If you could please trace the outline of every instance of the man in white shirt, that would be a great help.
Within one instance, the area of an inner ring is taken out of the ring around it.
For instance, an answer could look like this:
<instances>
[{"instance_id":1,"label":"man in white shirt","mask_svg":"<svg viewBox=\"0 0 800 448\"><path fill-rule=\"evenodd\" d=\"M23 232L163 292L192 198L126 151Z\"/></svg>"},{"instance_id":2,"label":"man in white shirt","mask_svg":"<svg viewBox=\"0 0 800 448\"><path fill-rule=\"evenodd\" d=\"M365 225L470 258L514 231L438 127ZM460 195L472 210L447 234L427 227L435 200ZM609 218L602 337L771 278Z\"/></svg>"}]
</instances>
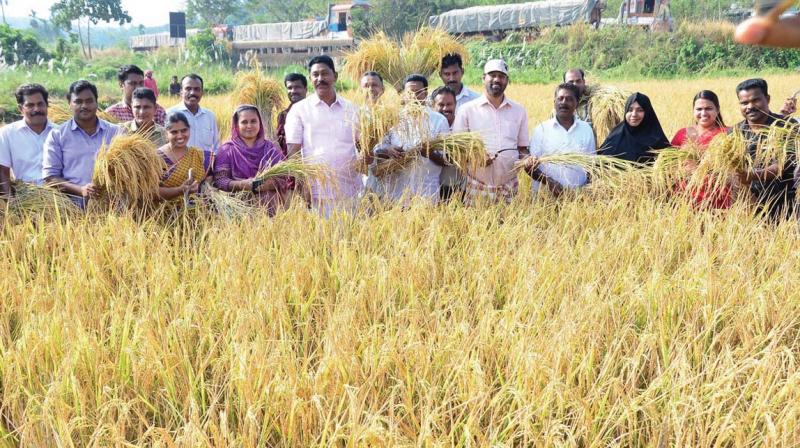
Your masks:
<instances>
[{"instance_id":1,"label":"man in white shirt","mask_svg":"<svg viewBox=\"0 0 800 448\"><path fill-rule=\"evenodd\" d=\"M168 109L167 113L176 112L183 112L190 122L190 134L189 147L196 147L206 152L216 153L219 147L219 128L214 113L200 106L200 102L204 93L203 79L198 74L190 74L183 77L181 81L181 103Z\"/></svg>"},{"instance_id":2,"label":"man in white shirt","mask_svg":"<svg viewBox=\"0 0 800 448\"><path fill-rule=\"evenodd\" d=\"M531 155L526 164L526 172L532 176L532 191L536 194L543 186L548 188L553 195L560 195L564 188L571 189L579 188L588 182L587 173L580 167L557 165L545 163L540 164L536 161L537 157L553 154L559 154L578 153L592 156L596 155L596 144L594 135L590 125L576 117L575 110L578 105L580 91L574 84L565 83L558 86L555 93L554 107L556 112L555 117L548 120L538 125L533 131L531 139Z\"/></svg>"},{"instance_id":3,"label":"man in white shirt","mask_svg":"<svg viewBox=\"0 0 800 448\"><path fill-rule=\"evenodd\" d=\"M376 163L391 163L390 159L401 157L404 151L415 150L416 146L439 135L449 133L449 124L443 115L425 106L428 88L428 81L423 75L415 74L407 77L404 81L404 100L407 104L402 112L400 123L392 129L382 143L375 150ZM385 176L380 180L383 187L384 196L391 201L399 201L412 196L422 197L436 204L439 199L440 176L442 168L446 163L443 155L436 151L427 152L423 149L409 166Z\"/></svg>"},{"instance_id":4,"label":"man in white shirt","mask_svg":"<svg viewBox=\"0 0 800 448\"><path fill-rule=\"evenodd\" d=\"M298 185L298 190L306 192L312 206L319 210L324 216L330 216L336 209L352 213L356 210L358 197L363 189L362 175L357 171L358 156L356 150L358 115L357 106L338 95L335 89L335 84L338 77L333 60L328 56L315 56L309 63L310 79L316 93L294 105L287 116L286 129L286 138L289 156L300 152L303 158L311 162L323 164L332 171L333 182L330 186L314 182L308 186Z\"/></svg>"},{"instance_id":5,"label":"man in white shirt","mask_svg":"<svg viewBox=\"0 0 800 448\"><path fill-rule=\"evenodd\" d=\"M15 92L18 107L23 119L0 128L0 194L6 196L11 193L11 180L12 172L15 179L30 183L43 184L42 167L44 142L54 126L48 119L49 94L45 87L38 84L26 84L18 87Z\"/></svg>"},{"instance_id":6,"label":"man in white shirt","mask_svg":"<svg viewBox=\"0 0 800 448\"><path fill-rule=\"evenodd\" d=\"M464 72L463 61L460 55L456 54L448 54L443 57L441 64L440 77L445 86L452 90L455 94L455 110L480 97L479 93L473 91L463 84L462 79ZM459 173L458 168L451 166L444 166L440 178L441 185L440 192L440 196L442 200L448 200L454 195L459 198L463 197L464 191L464 182L463 173ZM430 99L434 101L435 97Z\"/></svg>"}]
</instances>

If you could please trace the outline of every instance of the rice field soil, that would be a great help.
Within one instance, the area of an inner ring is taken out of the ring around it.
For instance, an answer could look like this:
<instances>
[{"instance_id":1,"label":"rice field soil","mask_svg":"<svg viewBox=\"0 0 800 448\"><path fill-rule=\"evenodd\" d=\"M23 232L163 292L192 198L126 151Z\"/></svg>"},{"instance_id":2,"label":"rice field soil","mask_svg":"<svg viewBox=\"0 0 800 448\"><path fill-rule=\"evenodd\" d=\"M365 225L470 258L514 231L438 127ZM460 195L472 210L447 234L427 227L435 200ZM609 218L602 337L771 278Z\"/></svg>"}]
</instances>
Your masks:
<instances>
[{"instance_id":1,"label":"rice field soil","mask_svg":"<svg viewBox=\"0 0 800 448\"><path fill-rule=\"evenodd\" d=\"M370 446L534 446L539 447L797 446L800 435L800 254L797 222L773 224L757 219L743 202L727 212L702 211L650 191L639 176L610 184L598 183L574 195L532 197L528 189L510 206L431 208L422 203L327 220L296 206L272 218L260 214L233 221L224 217L141 222L125 215L5 221L0 236L0 446L153 446L157 447ZM620 87L649 94L668 135L691 122L691 97L707 87L719 92L728 124L738 119L732 78L701 81L639 83ZM508 96L527 106L532 126L549 116L553 86L511 85ZM770 80L774 106L800 83L800 75ZM224 99L209 96L207 106Z\"/></svg>"}]
</instances>

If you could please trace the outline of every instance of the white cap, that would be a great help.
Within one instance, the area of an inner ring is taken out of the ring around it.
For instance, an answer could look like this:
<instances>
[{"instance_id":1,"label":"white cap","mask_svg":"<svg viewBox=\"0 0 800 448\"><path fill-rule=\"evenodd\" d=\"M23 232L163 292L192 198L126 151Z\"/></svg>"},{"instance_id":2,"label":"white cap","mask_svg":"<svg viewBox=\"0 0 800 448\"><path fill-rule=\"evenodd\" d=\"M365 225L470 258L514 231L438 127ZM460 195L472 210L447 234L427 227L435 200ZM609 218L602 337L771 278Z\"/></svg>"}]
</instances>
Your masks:
<instances>
[{"instance_id":1,"label":"white cap","mask_svg":"<svg viewBox=\"0 0 800 448\"><path fill-rule=\"evenodd\" d=\"M493 59L488 61L487 61L484 67L484 75L492 72L500 72L508 76L508 66L504 60L500 59Z\"/></svg>"}]
</instances>

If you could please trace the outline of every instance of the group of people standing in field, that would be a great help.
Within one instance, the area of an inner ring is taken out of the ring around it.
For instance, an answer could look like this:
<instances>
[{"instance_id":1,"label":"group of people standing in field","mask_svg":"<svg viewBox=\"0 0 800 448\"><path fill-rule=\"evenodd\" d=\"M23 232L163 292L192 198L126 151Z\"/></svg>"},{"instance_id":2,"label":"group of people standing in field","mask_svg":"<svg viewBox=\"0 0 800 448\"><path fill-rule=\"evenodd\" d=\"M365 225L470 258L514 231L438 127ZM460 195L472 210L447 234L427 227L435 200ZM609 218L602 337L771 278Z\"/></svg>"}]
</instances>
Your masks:
<instances>
[{"instance_id":1,"label":"group of people standing in field","mask_svg":"<svg viewBox=\"0 0 800 448\"><path fill-rule=\"evenodd\" d=\"M411 121L403 113L399 122L372 151L358 151L359 114L370 113L368 104L378 101L385 89L381 73L365 72L359 83L369 100L361 108L335 91L339 72L329 56L315 56L308 65L312 94L306 76L292 72L283 79L291 105L279 114L274 142L267 138L261 112L253 105L240 105L232 115L230 140L221 143L215 113L201 106L204 90L203 78L193 73L180 79L180 103L166 111L158 103L156 93L145 85L145 73L133 64L121 67L117 76L123 99L104 111L122 124L117 125L98 117L98 94L95 85L83 79L70 84L66 97L73 117L58 127L48 120L48 90L39 84L21 85L15 93L22 119L0 129L0 194L13 195L12 176L19 181L50 185L71 196L81 207L100 193L92 183L93 162L100 147L122 133L143 133L151 139L166 164L157 199L167 201L211 187L230 192L248 192L272 212L293 194L305 198L311 206L327 216L336 211L353 211L366 190L393 202L419 196L433 203L460 199L468 204L484 201L509 202L518 193L518 165L531 177L533 191L545 189L557 196L565 190L580 188L590 180L580 167L539 163L539 156L560 153L600 154L643 164L653 164L659 149L690 144L703 148L718 134L732 132L723 120L717 94L704 89L693 100L694 126L679 130L671 140L666 136L649 97L637 91L626 100L624 119L598 146L591 122L590 99L583 70L568 70L553 93L554 116L529 130L527 110L506 95L510 77L509 67L502 59L489 60L483 68L483 93L474 92L462 83L464 68L460 55L444 56L439 74L443 85L430 92L428 78L412 73L403 82L404 101L424 110L424 119ZM774 217L791 213L795 204L796 164L793 157L737 174L737 178ZM486 146L486 162L469 170L459 170L440 151L422 151L412 164L385 176L375 176L375 168L403 156L404 152L440 135L467 131L479 134ZM744 119L735 126L754 148L771 126L794 126L794 120L770 111L768 84L762 79L749 79L737 85L736 92ZM259 179L256 173L299 153L303 159L324 165L332 174L332 182L301 181L293 178ZM693 192L694 199L717 208L729 208L733 200L729 187ZM369 175L359 171L359 163L370 166Z\"/></svg>"}]
</instances>

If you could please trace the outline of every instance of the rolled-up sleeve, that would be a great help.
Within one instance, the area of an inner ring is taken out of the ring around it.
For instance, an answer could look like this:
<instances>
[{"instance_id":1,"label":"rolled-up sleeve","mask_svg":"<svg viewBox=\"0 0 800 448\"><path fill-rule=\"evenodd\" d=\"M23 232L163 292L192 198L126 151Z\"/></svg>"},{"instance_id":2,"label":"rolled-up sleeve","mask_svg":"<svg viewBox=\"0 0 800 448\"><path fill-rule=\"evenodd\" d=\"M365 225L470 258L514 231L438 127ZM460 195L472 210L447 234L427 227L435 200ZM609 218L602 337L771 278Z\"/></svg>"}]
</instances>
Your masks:
<instances>
[{"instance_id":1,"label":"rolled-up sleeve","mask_svg":"<svg viewBox=\"0 0 800 448\"><path fill-rule=\"evenodd\" d=\"M304 126L299 111L300 107L293 107L289 112L286 120L286 124L285 128L286 132L286 140L287 144L295 144L302 145L303 143Z\"/></svg>"},{"instance_id":2,"label":"rolled-up sleeve","mask_svg":"<svg viewBox=\"0 0 800 448\"><path fill-rule=\"evenodd\" d=\"M60 133L56 131L50 132L45 140L43 152L42 174L44 180L50 177L63 177L63 152L61 144Z\"/></svg>"}]
</instances>

